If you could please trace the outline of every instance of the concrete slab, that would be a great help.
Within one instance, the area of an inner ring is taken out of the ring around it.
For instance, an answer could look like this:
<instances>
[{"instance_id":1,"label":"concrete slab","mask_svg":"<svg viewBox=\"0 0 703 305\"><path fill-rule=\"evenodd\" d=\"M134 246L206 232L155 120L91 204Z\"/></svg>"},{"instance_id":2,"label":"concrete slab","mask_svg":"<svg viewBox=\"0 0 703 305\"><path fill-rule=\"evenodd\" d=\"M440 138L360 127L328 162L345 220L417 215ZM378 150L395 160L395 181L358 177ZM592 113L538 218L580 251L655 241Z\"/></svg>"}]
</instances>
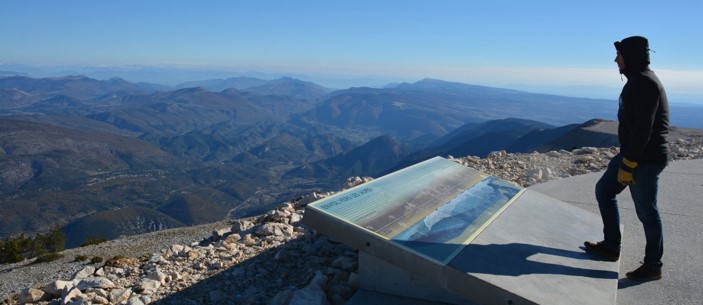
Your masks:
<instances>
[{"instance_id":1,"label":"concrete slab","mask_svg":"<svg viewBox=\"0 0 703 305\"><path fill-rule=\"evenodd\" d=\"M467 273L495 286L503 288L536 304L615 304L616 296L618 262L595 261L580 248L585 237L600 232L600 218L594 214L533 191L527 190L499 217L456 257L448 266ZM507 304L510 300L501 303L493 302L487 298L481 304ZM520 304L513 300L512 304Z\"/></svg>"},{"instance_id":2,"label":"concrete slab","mask_svg":"<svg viewBox=\"0 0 703 305\"><path fill-rule=\"evenodd\" d=\"M641 224L637 218L631 197L627 189L618 197L622 223L624 227L623 246L619 275L618 304L703 304L703 263L703 203L703 160L672 161L660 177L660 188L658 203L664 227L664 278L658 281L646 282L635 282L625 279L625 273L638 267L644 255L645 240ZM556 180L528 188L595 213L599 213L594 193L594 187L602 172ZM589 238L593 240L602 238L602 234Z\"/></svg>"},{"instance_id":3,"label":"concrete slab","mask_svg":"<svg viewBox=\"0 0 703 305\"><path fill-rule=\"evenodd\" d=\"M445 267L414 261L410 264L404 264L404 254L386 258L385 251L374 251L374 255L367 254L368 249L360 251L360 282L363 289L453 304L615 304L616 298L618 262L595 261L579 248L585 237L599 232L599 218L594 214L529 190L524 193L469 244ZM441 274L433 276L437 268L441 268ZM383 257L393 263L388 263L374 256Z\"/></svg>"}]
</instances>

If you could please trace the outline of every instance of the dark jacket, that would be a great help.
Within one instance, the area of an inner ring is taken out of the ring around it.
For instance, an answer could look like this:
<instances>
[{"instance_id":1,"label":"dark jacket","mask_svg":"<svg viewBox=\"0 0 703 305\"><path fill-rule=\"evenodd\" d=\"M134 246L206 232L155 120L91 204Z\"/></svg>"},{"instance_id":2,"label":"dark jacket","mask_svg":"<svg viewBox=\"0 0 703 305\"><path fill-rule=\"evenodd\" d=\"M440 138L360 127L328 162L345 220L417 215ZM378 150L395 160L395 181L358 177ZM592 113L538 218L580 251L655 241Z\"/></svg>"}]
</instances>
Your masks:
<instances>
[{"instance_id":1,"label":"dark jacket","mask_svg":"<svg viewBox=\"0 0 703 305\"><path fill-rule=\"evenodd\" d=\"M667 140L669 125L669 110L667 97L663 86L658 78L652 70L646 68L641 71L626 69L625 74L627 78L627 82L623 88L620 96L618 116L619 124L618 133L621 154L629 160L641 163L647 163L666 164L668 160L668 144Z\"/></svg>"},{"instance_id":2,"label":"dark jacket","mask_svg":"<svg viewBox=\"0 0 703 305\"><path fill-rule=\"evenodd\" d=\"M620 153L629 160L641 163L667 164L668 160L668 144L667 139L669 127L669 110L667 97L663 86L653 71L649 69L650 62L648 41L645 37L633 36L614 43L615 47L624 60L625 68L621 72L627 77L627 81L620 95L618 117L619 123L618 134L620 145Z\"/></svg>"}]
</instances>

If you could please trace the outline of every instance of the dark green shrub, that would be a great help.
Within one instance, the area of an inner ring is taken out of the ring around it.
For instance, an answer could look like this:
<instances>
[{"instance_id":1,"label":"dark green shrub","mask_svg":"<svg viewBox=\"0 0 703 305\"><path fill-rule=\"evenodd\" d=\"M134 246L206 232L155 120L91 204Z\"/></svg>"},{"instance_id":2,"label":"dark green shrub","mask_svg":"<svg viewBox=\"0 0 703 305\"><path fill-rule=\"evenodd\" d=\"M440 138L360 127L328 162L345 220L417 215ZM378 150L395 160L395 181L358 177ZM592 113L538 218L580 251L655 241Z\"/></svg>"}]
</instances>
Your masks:
<instances>
[{"instance_id":1,"label":"dark green shrub","mask_svg":"<svg viewBox=\"0 0 703 305\"><path fill-rule=\"evenodd\" d=\"M118 262L123 259L125 259L125 257L121 255L117 255L107 260L105 264L108 266L117 267L119 266Z\"/></svg>"},{"instance_id":2,"label":"dark green shrub","mask_svg":"<svg viewBox=\"0 0 703 305\"><path fill-rule=\"evenodd\" d=\"M74 262L79 262L84 261L88 259L88 256L84 255L77 255L76 257L75 255Z\"/></svg>"},{"instance_id":3,"label":"dark green shrub","mask_svg":"<svg viewBox=\"0 0 703 305\"><path fill-rule=\"evenodd\" d=\"M65 245L66 238L64 234L57 225L52 230L45 235L39 234L32 238L28 237L23 234L15 238L8 238L0 241L0 264L18 262L28 258L37 257L44 254L59 252L65 249Z\"/></svg>"},{"instance_id":4,"label":"dark green shrub","mask_svg":"<svg viewBox=\"0 0 703 305\"><path fill-rule=\"evenodd\" d=\"M35 238L35 242L39 244L43 250L50 253L63 251L65 248L66 237L64 233L60 229L57 224L47 235L40 235Z\"/></svg>"},{"instance_id":5,"label":"dark green shrub","mask_svg":"<svg viewBox=\"0 0 703 305\"><path fill-rule=\"evenodd\" d=\"M93 264L95 264L99 263L103 261L103 258L99 256L95 256L97 257L93 257L90 262Z\"/></svg>"},{"instance_id":6,"label":"dark green shrub","mask_svg":"<svg viewBox=\"0 0 703 305\"><path fill-rule=\"evenodd\" d=\"M86 238L86 240L79 246L82 247L98 244L108 241L108 239L101 237L94 236L90 236Z\"/></svg>"},{"instance_id":7,"label":"dark green shrub","mask_svg":"<svg viewBox=\"0 0 703 305\"><path fill-rule=\"evenodd\" d=\"M8 238L3 241L0 245L0 263L13 263L23 261L26 257L22 255L23 251L22 246L24 237L22 234L20 237L13 239Z\"/></svg>"},{"instance_id":8,"label":"dark green shrub","mask_svg":"<svg viewBox=\"0 0 703 305\"><path fill-rule=\"evenodd\" d=\"M58 259L60 259L64 257L64 255L59 253L47 253L39 255L33 263L33 264L49 262L54 261Z\"/></svg>"}]
</instances>

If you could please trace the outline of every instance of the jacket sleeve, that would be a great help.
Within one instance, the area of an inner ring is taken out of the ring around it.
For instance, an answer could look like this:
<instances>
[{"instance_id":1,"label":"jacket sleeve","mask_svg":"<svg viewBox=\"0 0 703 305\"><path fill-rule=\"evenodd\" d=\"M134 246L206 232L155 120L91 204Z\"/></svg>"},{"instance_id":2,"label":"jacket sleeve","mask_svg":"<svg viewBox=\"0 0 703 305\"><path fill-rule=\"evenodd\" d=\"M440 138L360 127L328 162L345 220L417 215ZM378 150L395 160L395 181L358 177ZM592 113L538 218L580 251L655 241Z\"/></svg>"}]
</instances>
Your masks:
<instances>
[{"instance_id":1,"label":"jacket sleeve","mask_svg":"<svg viewBox=\"0 0 703 305\"><path fill-rule=\"evenodd\" d=\"M625 152L624 157L632 161L639 162L642 155L651 138L653 130L653 126L660 102L660 90L656 83L651 81L643 81L635 94L633 101L635 105L631 110L633 112L631 129L629 134L630 138L628 142L629 144Z\"/></svg>"}]
</instances>

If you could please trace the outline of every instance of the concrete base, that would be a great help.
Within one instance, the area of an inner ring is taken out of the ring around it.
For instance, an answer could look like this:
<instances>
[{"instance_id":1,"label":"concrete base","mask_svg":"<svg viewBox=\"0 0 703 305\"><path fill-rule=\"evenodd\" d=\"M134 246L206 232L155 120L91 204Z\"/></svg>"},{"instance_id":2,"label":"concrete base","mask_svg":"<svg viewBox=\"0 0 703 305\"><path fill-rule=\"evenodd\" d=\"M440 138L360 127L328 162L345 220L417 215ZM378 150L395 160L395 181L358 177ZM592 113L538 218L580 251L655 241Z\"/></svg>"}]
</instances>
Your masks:
<instances>
[{"instance_id":1,"label":"concrete base","mask_svg":"<svg viewBox=\"0 0 703 305\"><path fill-rule=\"evenodd\" d=\"M349 300L344 305L451 305L451 304L433 301L422 300L418 299L387 294L361 289Z\"/></svg>"},{"instance_id":2,"label":"concrete base","mask_svg":"<svg viewBox=\"0 0 703 305\"><path fill-rule=\"evenodd\" d=\"M410 256L402 248L384 247L376 242L375 247L368 247L360 251L359 261L361 289L416 299L454 304L616 304L619 263L595 260L581 249L583 241L597 239L602 234L600 216L527 189L515 202L445 266Z\"/></svg>"},{"instance_id":3,"label":"concrete base","mask_svg":"<svg viewBox=\"0 0 703 305\"><path fill-rule=\"evenodd\" d=\"M473 305L474 303L447 290L426 279L421 275L415 275L404 269L361 251L359 254L359 276L360 288L366 291L406 297L409 303L412 299L416 302L426 301L434 303L438 302L442 304ZM397 304L395 303L384 303L387 304Z\"/></svg>"}]
</instances>

